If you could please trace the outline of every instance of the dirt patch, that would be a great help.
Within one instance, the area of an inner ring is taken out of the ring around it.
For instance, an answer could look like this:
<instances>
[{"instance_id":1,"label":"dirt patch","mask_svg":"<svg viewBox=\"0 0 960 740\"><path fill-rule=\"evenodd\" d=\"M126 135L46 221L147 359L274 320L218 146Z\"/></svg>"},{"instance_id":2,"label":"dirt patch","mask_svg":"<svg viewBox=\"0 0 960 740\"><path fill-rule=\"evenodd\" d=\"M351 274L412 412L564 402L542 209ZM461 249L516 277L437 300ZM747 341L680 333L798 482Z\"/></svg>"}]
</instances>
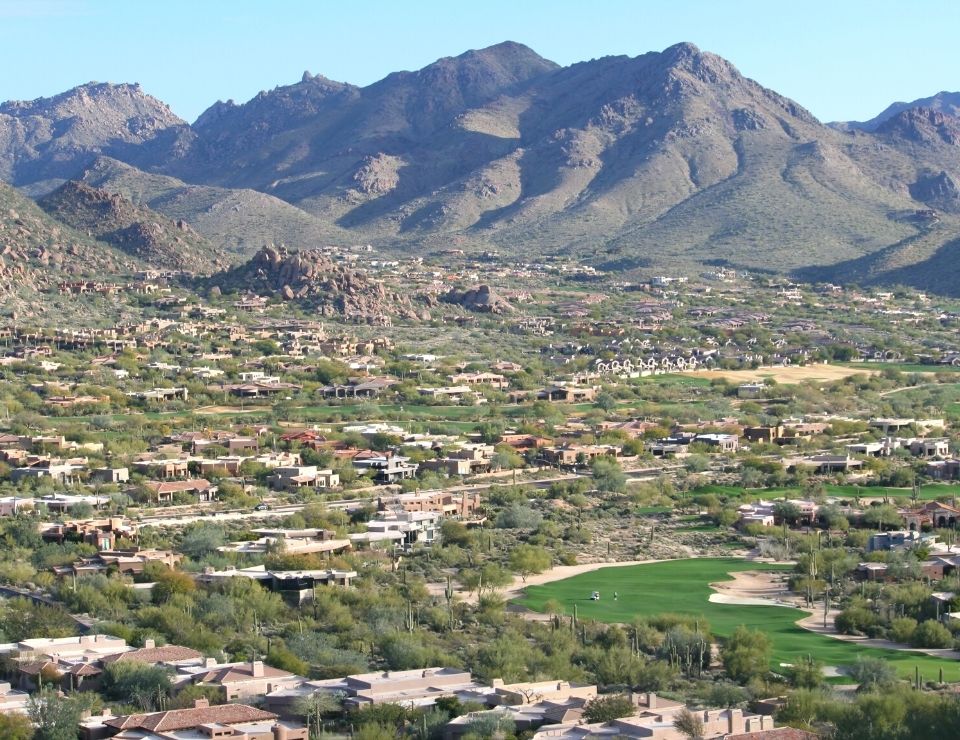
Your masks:
<instances>
[{"instance_id":1,"label":"dirt patch","mask_svg":"<svg viewBox=\"0 0 960 740\"><path fill-rule=\"evenodd\" d=\"M258 408L241 408L238 406L232 406L212 405L197 408L194 413L201 415L226 414L240 414L253 413L262 410Z\"/></svg>"},{"instance_id":2,"label":"dirt patch","mask_svg":"<svg viewBox=\"0 0 960 740\"><path fill-rule=\"evenodd\" d=\"M746 370L721 370L691 371L698 377L725 379L731 382L746 383L772 378L779 384L795 384L810 380L825 382L831 382L859 374L873 375L879 371L862 368L855 368L824 364L815 364L803 366L768 367Z\"/></svg>"}]
</instances>

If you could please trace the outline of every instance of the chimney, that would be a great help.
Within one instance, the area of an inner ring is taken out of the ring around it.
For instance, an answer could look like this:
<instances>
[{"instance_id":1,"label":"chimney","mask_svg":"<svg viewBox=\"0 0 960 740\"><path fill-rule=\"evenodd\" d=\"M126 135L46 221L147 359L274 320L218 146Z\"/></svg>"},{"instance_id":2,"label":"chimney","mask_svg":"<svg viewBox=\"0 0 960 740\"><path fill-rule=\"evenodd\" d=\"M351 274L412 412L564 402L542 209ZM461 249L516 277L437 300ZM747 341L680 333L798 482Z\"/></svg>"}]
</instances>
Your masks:
<instances>
[{"instance_id":1,"label":"chimney","mask_svg":"<svg viewBox=\"0 0 960 740\"><path fill-rule=\"evenodd\" d=\"M657 705L657 695L652 692L646 692L646 704L648 709L654 709Z\"/></svg>"},{"instance_id":2,"label":"chimney","mask_svg":"<svg viewBox=\"0 0 960 740\"><path fill-rule=\"evenodd\" d=\"M264 665L263 661L257 660L252 662L252 677L264 677Z\"/></svg>"},{"instance_id":3,"label":"chimney","mask_svg":"<svg viewBox=\"0 0 960 740\"><path fill-rule=\"evenodd\" d=\"M728 734L734 734L735 730L734 723L734 712L732 708L727 708L728 722Z\"/></svg>"},{"instance_id":4,"label":"chimney","mask_svg":"<svg viewBox=\"0 0 960 740\"><path fill-rule=\"evenodd\" d=\"M209 701L206 697L202 697L194 700L194 707L192 708L199 709L205 709L209 708Z\"/></svg>"},{"instance_id":5,"label":"chimney","mask_svg":"<svg viewBox=\"0 0 960 740\"><path fill-rule=\"evenodd\" d=\"M144 639L144 646L143 644L144 649L153 649L156 647L155 640L151 638Z\"/></svg>"},{"instance_id":6,"label":"chimney","mask_svg":"<svg viewBox=\"0 0 960 740\"><path fill-rule=\"evenodd\" d=\"M205 659L204 666L206 668L212 668L216 666L218 662L216 658L209 657Z\"/></svg>"},{"instance_id":7,"label":"chimney","mask_svg":"<svg viewBox=\"0 0 960 740\"><path fill-rule=\"evenodd\" d=\"M273 740L289 740L289 728L286 726L278 722L272 726Z\"/></svg>"}]
</instances>

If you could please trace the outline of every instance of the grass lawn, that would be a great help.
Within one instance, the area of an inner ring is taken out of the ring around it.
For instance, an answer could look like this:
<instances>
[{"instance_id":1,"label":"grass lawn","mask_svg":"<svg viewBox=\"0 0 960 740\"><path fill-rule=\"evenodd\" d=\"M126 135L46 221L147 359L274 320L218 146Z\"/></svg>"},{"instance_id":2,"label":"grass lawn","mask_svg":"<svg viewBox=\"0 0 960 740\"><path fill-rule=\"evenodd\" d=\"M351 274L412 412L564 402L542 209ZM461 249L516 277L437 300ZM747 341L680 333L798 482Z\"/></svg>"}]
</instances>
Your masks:
<instances>
[{"instance_id":1,"label":"grass lawn","mask_svg":"<svg viewBox=\"0 0 960 740\"><path fill-rule=\"evenodd\" d=\"M542 611L546 602L552 599L560 603L565 614L572 614L575 604L580 618L608 622L631 622L636 616L648 616L669 612L704 616L714 634L721 637L729 636L740 624L766 632L773 641L774 650L772 668L780 671L780 663L794 663L801 656L810 654L827 665L843 666L851 664L861 655L883 658L893 663L901 677L912 677L916 665L925 679L936 680L941 667L946 681L960 681L960 661L940 659L920 653L870 648L807 631L794 623L806 613L788 607L727 605L709 602L710 583L729 579L729 572L749 570L791 570L790 566L775 566L732 558L678 560L633 566L605 568L552 583L527 588L518 603L535 611ZM590 601L590 595L595 589L601 593L601 601ZM615 590L620 598L612 600Z\"/></svg>"},{"instance_id":2,"label":"grass lawn","mask_svg":"<svg viewBox=\"0 0 960 740\"><path fill-rule=\"evenodd\" d=\"M897 488L878 486L839 485L829 484L824 487L828 496L853 499L858 495L862 498L881 498L885 496L892 498L908 498L913 494L910 488ZM942 496L960 496L960 484L928 484L921 487L920 496L922 500L933 500ZM709 484L697 488L692 491L692 495L712 493L733 498L740 498L745 492L743 487ZM801 490L797 488L771 488L769 489L747 489L749 494L767 499L775 499L784 497L803 498Z\"/></svg>"},{"instance_id":3,"label":"grass lawn","mask_svg":"<svg viewBox=\"0 0 960 740\"><path fill-rule=\"evenodd\" d=\"M960 372L960 367L948 365L931 365L911 363L883 362L868 362L862 363L846 362L841 364L847 367L856 368L862 368L866 370L875 370L892 369L907 373Z\"/></svg>"}]
</instances>

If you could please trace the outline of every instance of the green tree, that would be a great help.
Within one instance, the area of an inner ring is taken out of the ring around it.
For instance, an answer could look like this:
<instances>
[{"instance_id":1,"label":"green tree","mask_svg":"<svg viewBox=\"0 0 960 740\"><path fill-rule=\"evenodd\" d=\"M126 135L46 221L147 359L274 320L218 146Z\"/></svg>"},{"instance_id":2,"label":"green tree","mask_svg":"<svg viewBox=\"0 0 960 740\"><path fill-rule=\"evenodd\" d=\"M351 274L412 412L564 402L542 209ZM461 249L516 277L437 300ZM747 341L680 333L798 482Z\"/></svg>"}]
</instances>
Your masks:
<instances>
[{"instance_id":1,"label":"green tree","mask_svg":"<svg viewBox=\"0 0 960 740\"><path fill-rule=\"evenodd\" d=\"M549 551L541 546L522 544L514 547L509 556L510 568L519 574L524 583L529 575L543 572L549 568L552 562L552 557Z\"/></svg>"},{"instance_id":2,"label":"green tree","mask_svg":"<svg viewBox=\"0 0 960 740\"><path fill-rule=\"evenodd\" d=\"M34 729L28 717L20 714L6 713L8 714L0 714L0 736L6 740L31 740L34 735Z\"/></svg>"},{"instance_id":3,"label":"green tree","mask_svg":"<svg viewBox=\"0 0 960 740\"><path fill-rule=\"evenodd\" d=\"M880 530L895 528L903 524L903 518L899 513L896 507L891 504L882 504L878 506L867 507L863 515L862 519L865 524Z\"/></svg>"},{"instance_id":4,"label":"green tree","mask_svg":"<svg viewBox=\"0 0 960 740\"><path fill-rule=\"evenodd\" d=\"M312 737L322 737L322 723L324 717L337 713L341 710L342 696L320 693L314 693L309 695L303 696L296 700L293 707L294 714L303 717Z\"/></svg>"},{"instance_id":5,"label":"green tree","mask_svg":"<svg viewBox=\"0 0 960 740\"><path fill-rule=\"evenodd\" d=\"M591 723L598 723L607 722L624 717L632 716L637 709L627 696L620 694L609 694L596 697L585 705L583 715L585 721Z\"/></svg>"},{"instance_id":6,"label":"green tree","mask_svg":"<svg viewBox=\"0 0 960 740\"><path fill-rule=\"evenodd\" d=\"M741 624L735 631L724 643L721 649L721 656L725 670L731 678L741 683L745 683L753 678L768 674L772 651L772 644L769 637L763 632L759 630L751 630Z\"/></svg>"},{"instance_id":7,"label":"green tree","mask_svg":"<svg viewBox=\"0 0 960 740\"><path fill-rule=\"evenodd\" d=\"M607 392L602 392L595 398L595 406L605 412L609 412L613 410L617 407L617 402L615 397L611 394Z\"/></svg>"},{"instance_id":8,"label":"green tree","mask_svg":"<svg viewBox=\"0 0 960 740\"><path fill-rule=\"evenodd\" d=\"M622 492L626 489L626 477L619 464L614 459L603 457L595 458L591 466L592 472L592 478L595 486L600 491L617 493Z\"/></svg>"},{"instance_id":9,"label":"green tree","mask_svg":"<svg viewBox=\"0 0 960 740\"><path fill-rule=\"evenodd\" d=\"M498 515L496 521L496 527L503 529L536 529L540 524L543 518L541 514L530 507L519 503L515 503L501 511Z\"/></svg>"},{"instance_id":10,"label":"green tree","mask_svg":"<svg viewBox=\"0 0 960 740\"><path fill-rule=\"evenodd\" d=\"M171 673L166 668L156 665L151 665L137 661L117 661L107 665L103 673L102 690L109 699L132 702L145 711L155 711L160 708L164 699L168 698L171 692Z\"/></svg>"},{"instance_id":11,"label":"green tree","mask_svg":"<svg viewBox=\"0 0 960 740\"><path fill-rule=\"evenodd\" d=\"M28 705L28 715L36 729L33 740L77 740L77 727L84 707L76 697L61 697L54 688L45 688L39 692L31 696Z\"/></svg>"},{"instance_id":12,"label":"green tree","mask_svg":"<svg viewBox=\"0 0 960 740\"><path fill-rule=\"evenodd\" d=\"M502 711L491 710L484 712L477 713L467 725L465 737L502 739L513 735L515 731L515 723L512 716Z\"/></svg>"},{"instance_id":13,"label":"green tree","mask_svg":"<svg viewBox=\"0 0 960 740\"><path fill-rule=\"evenodd\" d=\"M912 643L915 647L926 648L948 648L953 646L953 637L950 631L942 624L933 620L928 620L920 623L913 632L912 639Z\"/></svg>"},{"instance_id":14,"label":"green tree","mask_svg":"<svg viewBox=\"0 0 960 740\"><path fill-rule=\"evenodd\" d=\"M199 522L187 526L179 545L179 550L194 560L200 560L216 552L217 548L225 544L225 535L222 526L205 522Z\"/></svg>"},{"instance_id":15,"label":"green tree","mask_svg":"<svg viewBox=\"0 0 960 740\"><path fill-rule=\"evenodd\" d=\"M790 669L789 674L791 681L795 687L806 689L815 689L823 685L824 681L823 672L823 663L809 655L799 659Z\"/></svg>"}]
</instances>

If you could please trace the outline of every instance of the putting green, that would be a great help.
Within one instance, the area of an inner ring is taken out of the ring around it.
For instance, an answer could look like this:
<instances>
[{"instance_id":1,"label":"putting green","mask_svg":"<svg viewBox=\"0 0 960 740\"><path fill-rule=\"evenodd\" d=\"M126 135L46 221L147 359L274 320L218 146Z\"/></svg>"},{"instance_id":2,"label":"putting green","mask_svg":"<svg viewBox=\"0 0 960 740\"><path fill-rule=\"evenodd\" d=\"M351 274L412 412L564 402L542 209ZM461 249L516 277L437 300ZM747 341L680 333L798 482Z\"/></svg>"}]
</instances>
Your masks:
<instances>
[{"instance_id":1,"label":"putting green","mask_svg":"<svg viewBox=\"0 0 960 740\"><path fill-rule=\"evenodd\" d=\"M731 572L751 570L790 570L790 566L775 566L732 558L696 558L622 567L609 567L547 584L528 587L517 603L536 611L544 611L545 604L551 600L558 602L566 614L572 614L575 604L579 618L605 622L629 623L635 618L668 612L703 616L709 623L714 634L721 637L729 636L739 625L762 630L770 636L774 647L772 667L779 671L781 663L793 663L809 653L829 667L851 665L858 656L878 657L892 662L901 676L913 678L916 665L925 680L936 680L942 667L945 681L960 681L960 661L933 657L922 653L866 647L805 630L794 623L807 614L794 608L774 606L743 606L710 602L710 583L728 580ZM600 591L600 601L590 599L592 591Z\"/></svg>"}]
</instances>

